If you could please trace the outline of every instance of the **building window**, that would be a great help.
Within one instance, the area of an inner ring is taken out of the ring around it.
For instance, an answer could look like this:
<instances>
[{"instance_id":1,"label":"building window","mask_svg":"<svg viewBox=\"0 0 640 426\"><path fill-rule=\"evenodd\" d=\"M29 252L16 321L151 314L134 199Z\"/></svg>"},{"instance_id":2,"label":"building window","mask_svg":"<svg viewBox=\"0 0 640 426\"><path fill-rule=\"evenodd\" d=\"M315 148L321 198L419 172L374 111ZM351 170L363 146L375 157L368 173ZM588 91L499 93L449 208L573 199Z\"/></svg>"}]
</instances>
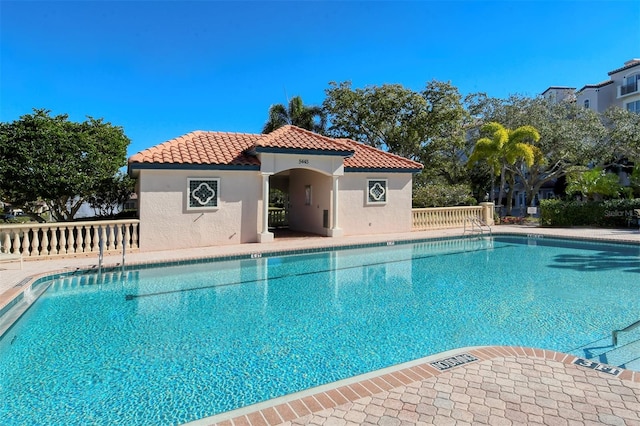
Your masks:
<instances>
[{"instance_id":1,"label":"building window","mask_svg":"<svg viewBox=\"0 0 640 426\"><path fill-rule=\"evenodd\" d=\"M640 100L633 102L631 102L626 104L626 109L631 112L638 113L640 114Z\"/></svg>"},{"instance_id":2,"label":"building window","mask_svg":"<svg viewBox=\"0 0 640 426\"><path fill-rule=\"evenodd\" d=\"M385 204L387 201L387 179L371 179L367 181L367 204Z\"/></svg>"},{"instance_id":3,"label":"building window","mask_svg":"<svg viewBox=\"0 0 640 426\"><path fill-rule=\"evenodd\" d=\"M590 103L589 99L586 99L584 102L584 107L585 109L589 109L590 105Z\"/></svg>"},{"instance_id":4,"label":"building window","mask_svg":"<svg viewBox=\"0 0 640 426\"><path fill-rule=\"evenodd\" d=\"M311 185L306 185L305 188L305 204L306 206L310 206L312 203L312 189Z\"/></svg>"},{"instance_id":5,"label":"building window","mask_svg":"<svg viewBox=\"0 0 640 426\"><path fill-rule=\"evenodd\" d=\"M219 183L220 179L216 178L188 178L188 210L203 209L217 209L219 206Z\"/></svg>"},{"instance_id":6,"label":"building window","mask_svg":"<svg viewBox=\"0 0 640 426\"><path fill-rule=\"evenodd\" d=\"M620 95L622 96L627 95L633 93L637 93L639 90L640 74L636 74L625 77L625 82L620 88Z\"/></svg>"}]
</instances>

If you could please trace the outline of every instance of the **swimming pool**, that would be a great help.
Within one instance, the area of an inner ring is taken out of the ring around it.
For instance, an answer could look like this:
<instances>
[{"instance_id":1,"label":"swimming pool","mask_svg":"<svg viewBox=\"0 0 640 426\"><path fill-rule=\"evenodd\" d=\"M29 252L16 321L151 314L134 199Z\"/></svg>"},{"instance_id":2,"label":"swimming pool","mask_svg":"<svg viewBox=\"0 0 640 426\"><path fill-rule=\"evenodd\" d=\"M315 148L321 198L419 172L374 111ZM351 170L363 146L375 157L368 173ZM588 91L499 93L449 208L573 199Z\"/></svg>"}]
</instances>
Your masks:
<instances>
[{"instance_id":1,"label":"swimming pool","mask_svg":"<svg viewBox=\"0 0 640 426\"><path fill-rule=\"evenodd\" d=\"M459 239L377 246L290 256L282 255L128 271L104 275L102 281L91 275L58 278L0 341L0 415L5 424L177 424L457 347L480 345L523 345L570 352L636 320L640 305L640 246L501 236L491 240Z\"/></svg>"}]
</instances>

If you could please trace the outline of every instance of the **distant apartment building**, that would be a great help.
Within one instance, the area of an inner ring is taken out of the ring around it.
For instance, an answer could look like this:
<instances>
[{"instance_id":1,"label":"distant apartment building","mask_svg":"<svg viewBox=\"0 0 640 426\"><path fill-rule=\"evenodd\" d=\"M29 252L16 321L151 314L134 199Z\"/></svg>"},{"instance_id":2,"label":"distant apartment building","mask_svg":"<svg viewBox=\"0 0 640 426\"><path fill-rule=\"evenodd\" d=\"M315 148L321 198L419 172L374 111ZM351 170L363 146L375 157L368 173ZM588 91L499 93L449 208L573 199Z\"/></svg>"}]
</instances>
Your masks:
<instances>
[{"instance_id":1,"label":"distant apartment building","mask_svg":"<svg viewBox=\"0 0 640 426\"><path fill-rule=\"evenodd\" d=\"M556 104L564 101L571 102L575 102L576 89L575 87L551 86L540 95L553 104Z\"/></svg>"},{"instance_id":2,"label":"distant apartment building","mask_svg":"<svg viewBox=\"0 0 640 426\"><path fill-rule=\"evenodd\" d=\"M632 59L624 63L624 66L609 72L609 80L596 84L587 84L576 92L576 102L580 105L600 113L612 106L617 106L632 112L640 113L640 59Z\"/></svg>"},{"instance_id":3,"label":"distant apartment building","mask_svg":"<svg viewBox=\"0 0 640 426\"><path fill-rule=\"evenodd\" d=\"M633 112L640 113L640 59L630 59L621 67L609 72L609 79L596 84L587 84L577 91L573 87L551 86L540 95L555 104L563 101L572 102L600 113L612 106L616 106Z\"/></svg>"},{"instance_id":4,"label":"distant apartment building","mask_svg":"<svg viewBox=\"0 0 640 426\"><path fill-rule=\"evenodd\" d=\"M551 86L540 95L553 104L564 102L574 103L599 113L603 112L613 105L640 114L640 59L630 59L621 67L609 72L609 80L594 84L588 84L576 91L575 87L559 86ZM530 200L526 200L522 186L518 184L514 189L514 211L522 213L530 203ZM536 199L542 199L554 197L553 183L551 181L538 192ZM626 172L619 172L622 184L628 184L628 177Z\"/></svg>"}]
</instances>

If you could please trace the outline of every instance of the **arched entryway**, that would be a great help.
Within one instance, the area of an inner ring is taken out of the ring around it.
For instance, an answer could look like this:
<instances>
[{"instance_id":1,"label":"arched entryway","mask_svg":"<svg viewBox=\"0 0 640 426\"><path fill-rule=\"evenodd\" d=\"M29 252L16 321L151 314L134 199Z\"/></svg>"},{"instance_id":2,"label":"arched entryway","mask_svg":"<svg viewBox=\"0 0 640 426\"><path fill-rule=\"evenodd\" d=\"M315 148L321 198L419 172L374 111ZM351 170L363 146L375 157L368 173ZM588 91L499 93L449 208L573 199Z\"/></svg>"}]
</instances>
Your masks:
<instances>
[{"instance_id":1,"label":"arched entryway","mask_svg":"<svg viewBox=\"0 0 640 426\"><path fill-rule=\"evenodd\" d=\"M316 235L327 236L332 226L333 190L333 177L314 170L301 168L295 168L282 171L269 177L269 230L274 233L275 238L286 236L290 237Z\"/></svg>"}]
</instances>

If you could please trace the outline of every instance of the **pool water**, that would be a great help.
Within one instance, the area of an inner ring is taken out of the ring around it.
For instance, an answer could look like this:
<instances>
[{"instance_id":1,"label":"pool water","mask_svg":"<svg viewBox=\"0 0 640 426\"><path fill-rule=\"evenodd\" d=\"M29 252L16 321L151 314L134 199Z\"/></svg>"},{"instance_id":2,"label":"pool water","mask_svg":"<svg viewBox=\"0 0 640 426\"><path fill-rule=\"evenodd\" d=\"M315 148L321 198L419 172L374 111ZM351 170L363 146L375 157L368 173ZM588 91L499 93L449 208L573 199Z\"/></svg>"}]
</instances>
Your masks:
<instances>
[{"instance_id":1,"label":"pool water","mask_svg":"<svg viewBox=\"0 0 640 426\"><path fill-rule=\"evenodd\" d=\"M4 425L33 424L179 424L323 384L455 348L478 345L521 345L579 354L577 349L637 320L640 309L640 246L502 236L489 239L458 239L226 261L128 271L98 277L86 275L57 279L0 341L0 416Z\"/></svg>"}]
</instances>

